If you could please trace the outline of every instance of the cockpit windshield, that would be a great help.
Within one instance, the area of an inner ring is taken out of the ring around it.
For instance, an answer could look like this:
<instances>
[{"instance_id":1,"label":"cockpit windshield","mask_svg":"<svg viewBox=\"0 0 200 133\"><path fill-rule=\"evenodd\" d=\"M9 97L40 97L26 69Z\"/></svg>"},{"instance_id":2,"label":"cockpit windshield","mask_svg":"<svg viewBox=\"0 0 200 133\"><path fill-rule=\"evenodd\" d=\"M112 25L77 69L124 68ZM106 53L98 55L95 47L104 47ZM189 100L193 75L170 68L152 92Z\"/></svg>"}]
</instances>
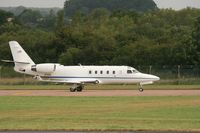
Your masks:
<instances>
[{"instance_id":1,"label":"cockpit windshield","mask_svg":"<svg viewBox=\"0 0 200 133\"><path fill-rule=\"evenodd\" d=\"M131 70L134 72L132 73L138 73L139 71L135 69Z\"/></svg>"},{"instance_id":2,"label":"cockpit windshield","mask_svg":"<svg viewBox=\"0 0 200 133\"><path fill-rule=\"evenodd\" d=\"M127 70L127 74L132 74L132 70Z\"/></svg>"},{"instance_id":3,"label":"cockpit windshield","mask_svg":"<svg viewBox=\"0 0 200 133\"><path fill-rule=\"evenodd\" d=\"M140 72L135 69L129 69L131 70L127 70L127 74L130 74L136 73Z\"/></svg>"}]
</instances>

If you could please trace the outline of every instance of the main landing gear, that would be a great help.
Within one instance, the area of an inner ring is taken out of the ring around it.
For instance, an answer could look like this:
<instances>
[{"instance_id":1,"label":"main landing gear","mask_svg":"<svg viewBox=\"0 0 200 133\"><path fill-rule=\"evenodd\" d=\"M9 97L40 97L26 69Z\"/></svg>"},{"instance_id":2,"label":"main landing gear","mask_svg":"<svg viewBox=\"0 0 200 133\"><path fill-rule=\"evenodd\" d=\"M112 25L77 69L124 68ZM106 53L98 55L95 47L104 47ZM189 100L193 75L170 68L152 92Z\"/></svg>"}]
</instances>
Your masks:
<instances>
[{"instance_id":1,"label":"main landing gear","mask_svg":"<svg viewBox=\"0 0 200 133\"><path fill-rule=\"evenodd\" d=\"M82 85L76 85L76 84L70 88L70 92L76 92L74 91L81 92L84 88L84 86Z\"/></svg>"}]
</instances>

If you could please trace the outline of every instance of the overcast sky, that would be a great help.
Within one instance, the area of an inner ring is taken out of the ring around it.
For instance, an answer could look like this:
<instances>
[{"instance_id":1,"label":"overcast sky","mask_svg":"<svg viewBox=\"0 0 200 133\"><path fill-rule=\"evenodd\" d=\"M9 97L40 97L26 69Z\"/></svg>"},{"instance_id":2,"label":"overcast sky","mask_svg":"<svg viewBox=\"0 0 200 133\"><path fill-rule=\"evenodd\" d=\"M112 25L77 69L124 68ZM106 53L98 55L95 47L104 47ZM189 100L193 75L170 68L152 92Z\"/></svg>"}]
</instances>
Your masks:
<instances>
[{"instance_id":1,"label":"overcast sky","mask_svg":"<svg viewBox=\"0 0 200 133\"><path fill-rule=\"evenodd\" d=\"M172 8L177 10L187 7L191 7L200 8L200 0L154 0L159 8Z\"/></svg>"},{"instance_id":2,"label":"overcast sky","mask_svg":"<svg viewBox=\"0 0 200 133\"><path fill-rule=\"evenodd\" d=\"M64 5L64 1L66 0L0 0L0 7L7 7L12 6L10 7L18 6L23 5L21 6L32 7L63 7ZM200 0L154 0L159 8L172 8L178 10L187 7L193 7L200 8Z\"/></svg>"}]
</instances>

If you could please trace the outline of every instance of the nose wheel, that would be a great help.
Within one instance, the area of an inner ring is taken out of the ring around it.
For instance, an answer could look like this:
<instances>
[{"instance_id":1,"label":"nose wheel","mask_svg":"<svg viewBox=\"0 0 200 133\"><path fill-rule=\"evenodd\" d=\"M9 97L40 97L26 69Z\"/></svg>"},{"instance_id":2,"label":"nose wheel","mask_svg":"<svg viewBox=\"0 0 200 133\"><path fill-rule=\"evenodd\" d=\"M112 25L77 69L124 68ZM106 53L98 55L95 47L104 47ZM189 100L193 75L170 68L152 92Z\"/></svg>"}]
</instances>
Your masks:
<instances>
[{"instance_id":1,"label":"nose wheel","mask_svg":"<svg viewBox=\"0 0 200 133\"><path fill-rule=\"evenodd\" d=\"M141 84L139 84L139 91L141 92L145 91L144 90Z\"/></svg>"},{"instance_id":2,"label":"nose wheel","mask_svg":"<svg viewBox=\"0 0 200 133\"><path fill-rule=\"evenodd\" d=\"M139 91L142 92L145 90L143 88L139 88Z\"/></svg>"}]
</instances>

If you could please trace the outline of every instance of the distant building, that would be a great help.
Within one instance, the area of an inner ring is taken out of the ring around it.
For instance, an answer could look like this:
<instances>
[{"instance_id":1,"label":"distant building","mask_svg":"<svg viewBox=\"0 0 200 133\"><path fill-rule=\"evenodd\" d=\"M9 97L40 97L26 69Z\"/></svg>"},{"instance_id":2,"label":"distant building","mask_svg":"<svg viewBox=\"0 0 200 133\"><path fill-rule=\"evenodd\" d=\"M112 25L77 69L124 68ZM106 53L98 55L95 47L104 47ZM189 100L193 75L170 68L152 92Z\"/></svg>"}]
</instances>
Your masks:
<instances>
[{"instance_id":1,"label":"distant building","mask_svg":"<svg viewBox=\"0 0 200 133\"><path fill-rule=\"evenodd\" d=\"M11 22L15 19L14 18L10 18L12 17L8 18L7 17L7 22Z\"/></svg>"},{"instance_id":2,"label":"distant building","mask_svg":"<svg viewBox=\"0 0 200 133\"><path fill-rule=\"evenodd\" d=\"M35 21L40 22L44 21L44 18L39 18Z\"/></svg>"}]
</instances>

